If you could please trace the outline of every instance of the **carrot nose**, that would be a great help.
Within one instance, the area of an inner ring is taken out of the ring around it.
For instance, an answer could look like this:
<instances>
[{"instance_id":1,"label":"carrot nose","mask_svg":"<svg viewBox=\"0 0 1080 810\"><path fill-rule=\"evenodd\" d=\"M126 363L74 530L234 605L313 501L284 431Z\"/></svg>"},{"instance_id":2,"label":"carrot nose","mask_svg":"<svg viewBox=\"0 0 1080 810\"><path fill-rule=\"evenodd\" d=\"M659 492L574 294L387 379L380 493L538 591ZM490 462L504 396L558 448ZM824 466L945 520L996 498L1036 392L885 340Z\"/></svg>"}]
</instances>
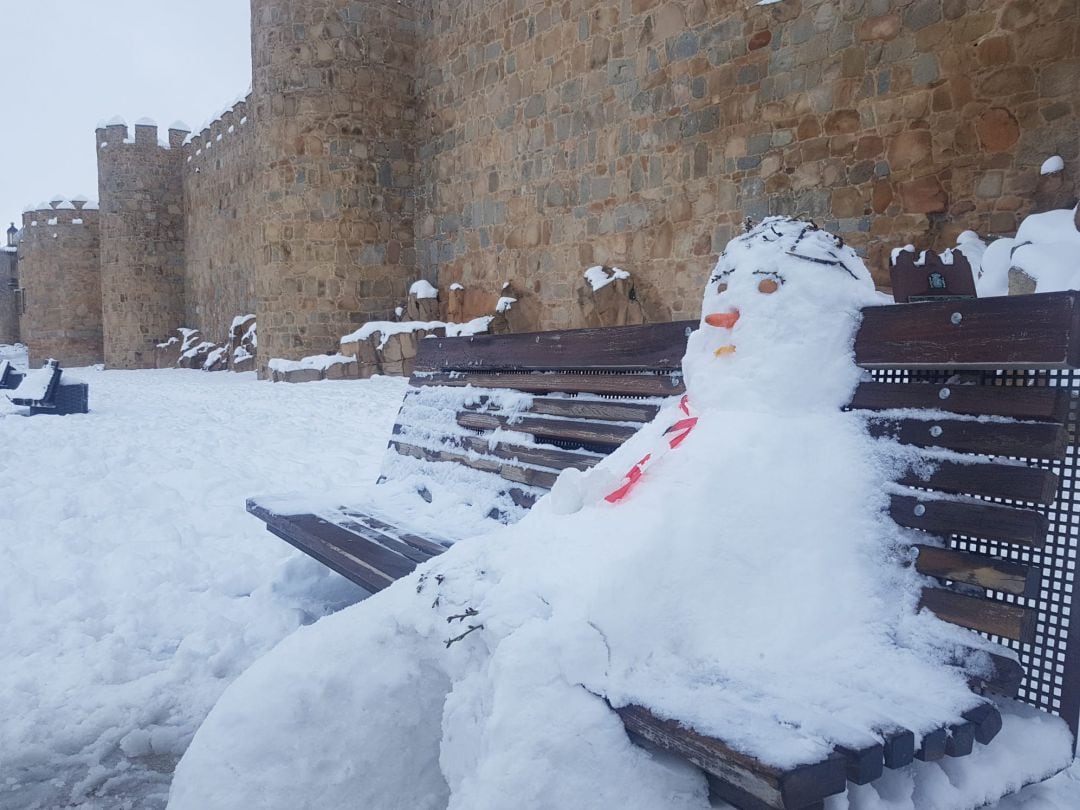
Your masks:
<instances>
[{"instance_id":1,"label":"carrot nose","mask_svg":"<svg viewBox=\"0 0 1080 810\"><path fill-rule=\"evenodd\" d=\"M710 314L705 317L705 323L711 326L721 328L733 328L740 316L739 310L732 310L725 313L714 313Z\"/></svg>"}]
</instances>

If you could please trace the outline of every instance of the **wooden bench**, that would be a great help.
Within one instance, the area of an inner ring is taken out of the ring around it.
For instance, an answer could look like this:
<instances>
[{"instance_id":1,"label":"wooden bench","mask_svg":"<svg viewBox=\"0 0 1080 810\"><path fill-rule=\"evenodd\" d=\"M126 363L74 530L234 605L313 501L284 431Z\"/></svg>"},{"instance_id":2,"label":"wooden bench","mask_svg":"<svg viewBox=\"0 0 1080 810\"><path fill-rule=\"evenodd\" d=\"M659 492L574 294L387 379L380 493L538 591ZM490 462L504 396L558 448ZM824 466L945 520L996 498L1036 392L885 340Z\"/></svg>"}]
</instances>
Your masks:
<instances>
[{"instance_id":1,"label":"wooden bench","mask_svg":"<svg viewBox=\"0 0 1080 810\"><path fill-rule=\"evenodd\" d=\"M63 415L88 412L88 385L84 383L61 383L62 369L57 361L49 360L41 368L30 371L19 379L17 385L8 397L14 405L30 408L30 415L44 414Z\"/></svg>"},{"instance_id":2,"label":"wooden bench","mask_svg":"<svg viewBox=\"0 0 1080 810\"><path fill-rule=\"evenodd\" d=\"M22 380L24 375L19 373L14 366L9 360L4 359L0 361L0 390L12 390L18 387Z\"/></svg>"},{"instance_id":3,"label":"wooden bench","mask_svg":"<svg viewBox=\"0 0 1080 810\"><path fill-rule=\"evenodd\" d=\"M924 591L921 603L944 620L962 625L1013 651L993 656L994 672L971 684L975 691L1014 697L1065 719L1075 738L1080 706L1080 622L1071 624L1078 535L1070 520L1076 484L1080 350L1080 294L1061 294L866 308L855 346L856 362L868 372L848 407L863 414L871 432L916 447L947 448L970 458L940 463L928 477L907 469L891 499L891 515L898 524L927 533L927 543L917 544L916 568L938 583ZM696 321L633 327L423 341L384 464L383 481L392 481L404 462L410 475L429 473L434 481L443 465L457 464L491 480L498 502L486 519L493 523L517 520L567 467L589 469L653 418L666 397L682 394L681 358ZM943 726L915 743L916 735L903 728L877 729L862 747L837 749L827 759L788 770L776 769L638 706L615 707L632 737L677 753L705 770L715 794L744 810L821 807L824 798L913 761L963 756L994 738L1003 720L988 701L967 714L962 725ZM371 592L382 589L446 548L456 537L415 529L404 519L346 505L299 514L273 499L251 499L247 508L280 537ZM505 407L504 394L531 394L526 410ZM415 497L431 499L420 484Z\"/></svg>"}]
</instances>

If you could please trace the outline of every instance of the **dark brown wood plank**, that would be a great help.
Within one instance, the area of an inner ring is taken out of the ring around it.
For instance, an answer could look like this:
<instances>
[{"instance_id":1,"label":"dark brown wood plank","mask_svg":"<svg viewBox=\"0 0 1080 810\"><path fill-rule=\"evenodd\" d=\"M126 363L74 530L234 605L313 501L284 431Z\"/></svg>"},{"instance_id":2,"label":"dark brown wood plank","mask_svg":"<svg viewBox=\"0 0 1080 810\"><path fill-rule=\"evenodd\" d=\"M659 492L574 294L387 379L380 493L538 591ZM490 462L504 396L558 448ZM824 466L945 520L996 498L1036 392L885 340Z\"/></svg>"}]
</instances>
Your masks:
<instances>
[{"instance_id":1,"label":"dark brown wood plank","mask_svg":"<svg viewBox=\"0 0 1080 810\"><path fill-rule=\"evenodd\" d=\"M730 805L738 810L773 810L774 806L762 801L747 791L729 782L710 774L705 773L710 793L710 799L714 800L718 799ZM818 801L805 806L799 810L824 810L825 806L824 801Z\"/></svg>"},{"instance_id":2,"label":"dark brown wood plank","mask_svg":"<svg viewBox=\"0 0 1080 810\"><path fill-rule=\"evenodd\" d=\"M492 414L462 412L457 415L457 423L461 426L479 430L493 430L501 428L531 435L540 439L559 440L591 445L619 446L637 432L637 427L563 419L547 419L536 417L525 417L513 418Z\"/></svg>"},{"instance_id":3,"label":"dark brown wood plank","mask_svg":"<svg viewBox=\"0 0 1080 810\"><path fill-rule=\"evenodd\" d=\"M366 513L344 510L343 514L399 539L430 556L438 555L447 549L451 542L448 538L438 538L434 539L421 537L398 526L394 526Z\"/></svg>"},{"instance_id":4,"label":"dark brown wood plank","mask_svg":"<svg viewBox=\"0 0 1080 810\"><path fill-rule=\"evenodd\" d=\"M646 403L588 399L576 397L559 398L547 397L535 397L525 412L536 415L545 415L592 421L634 422L643 423L651 421L659 411L659 406ZM476 404L464 406L466 410L483 412L487 410L489 397L482 397Z\"/></svg>"},{"instance_id":5,"label":"dark brown wood plank","mask_svg":"<svg viewBox=\"0 0 1080 810\"><path fill-rule=\"evenodd\" d=\"M341 535L350 533L312 515L279 515L251 500L246 505L249 512L265 522L269 531L371 593L377 592L414 569L415 564L399 555L352 536L343 543Z\"/></svg>"},{"instance_id":6,"label":"dark brown wood plank","mask_svg":"<svg viewBox=\"0 0 1080 810\"><path fill-rule=\"evenodd\" d=\"M950 384L865 382L858 385L850 405L852 409L875 410L906 409L928 409L973 416L995 416L1025 420L1064 423L1068 417L1070 395L1068 389L1061 388Z\"/></svg>"},{"instance_id":7,"label":"dark brown wood plank","mask_svg":"<svg viewBox=\"0 0 1080 810\"><path fill-rule=\"evenodd\" d=\"M398 441L391 441L391 445L399 454L431 462L453 462L483 472L493 473L508 481L546 489L550 489L558 475L550 472L503 463L494 459L477 459L461 454L448 451L437 451Z\"/></svg>"},{"instance_id":8,"label":"dark brown wood plank","mask_svg":"<svg viewBox=\"0 0 1080 810\"><path fill-rule=\"evenodd\" d=\"M418 564L425 562L430 559L433 555L404 542L388 531L383 531L368 525L356 518L352 518L342 515L336 523L344 529L372 542L381 545Z\"/></svg>"},{"instance_id":9,"label":"dark brown wood plank","mask_svg":"<svg viewBox=\"0 0 1080 810\"><path fill-rule=\"evenodd\" d=\"M837 746L837 753L844 757L847 781L860 785L868 784L882 775L884 768L884 746L881 742L876 744L860 747Z\"/></svg>"},{"instance_id":10,"label":"dark brown wood plank","mask_svg":"<svg viewBox=\"0 0 1080 810\"><path fill-rule=\"evenodd\" d=\"M1008 697L1016 697L1026 674L1023 667L1014 659L1001 655L987 653L990 659L991 667L991 672L984 676L970 676L968 680L973 690L980 693L991 692ZM957 666L962 662L956 662Z\"/></svg>"},{"instance_id":11,"label":"dark brown wood plank","mask_svg":"<svg viewBox=\"0 0 1080 810\"><path fill-rule=\"evenodd\" d=\"M1068 440L1067 430L1061 424L1030 422L986 422L945 419L940 420L896 419L881 417L870 417L867 421L868 430L872 436L894 438L903 444L925 447L937 447L961 452L995 456L1052 459L1063 458Z\"/></svg>"},{"instance_id":12,"label":"dark brown wood plank","mask_svg":"<svg viewBox=\"0 0 1080 810\"><path fill-rule=\"evenodd\" d=\"M784 809L804 808L830 795L842 792L846 786L844 757L834 754L820 762L784 769L777 768L729 747L719 740L701 734L674 721L661 720L644 707L631 705L615 709L630 734L687 759L710 774L748 794L769 808Z\"/></svg>"},{"instance_id":13,"label":"dark brown wood plank","mask_svg":"<svg viewBox=\"0 0 1080 810\"><path fill-rule=\"evenodd\" d=\"M987 598L972 596L940 588L927 588L922 591L920 606L928 609L943 620L984 633L1030 644L1034 640L1037 614L1035 610Z\"/></svg>"},{"instance_id":14,"label":"dark brown wood plank","mask_svg":"<svg viewBox=\"0 0 1080 810\"><path fill-rule=\"evenodd\" d=\"M454 338L430 338L419 342L415 366L418 371L466 370L471 371L560 371L584 369L622 370L645 369L678 370L681 366L688 335L699 326L697 320L626 327L615 327L498 335L482 335Z\"/></svg>"},{"instance_id":15,"label":"dark brown wood plank","mask_svg":"<svg viewBox=\"0 0 1080 810\"><path fill-rule=\"evenodd\" d=\"M967 463L926 459L934 467L933 472L926 478L911 468L899 478L897 482L905 485L932 489L947 493L1006 498L1048 505L1055 500L1059 482L1057 475L1047 470L1010 463Z\"/></svg>"},{"instance_id":16,"label":"dark brown wood plank","mask_svg":"<svg viewBox=\"0 0 1080 810\"><path fill-rule=\"evenodd\" d=\"M464 387L471 386L478 388L519 390L528 393L540 394L557 393L577 393L631 397L666 397L686 393L681 372L624 374L570 373L456 372L425 372L413 374L409 384L414 387L435 386ZM426 339L422 344L434 342Z\"/></svg>"},{"instance_id":17,"label":"dark brown wood plank","mask_svg":"<svg viewBox=\"0 0 1080 810\"><path fill-rule=\"evenodd\" d=\"M1075 292L1070 292L864 308L862 323L855 341L856 361L865 368L912 368L935 369L988 368L1074 368L1079 361L1080 310Z\"/></svg>"},{"instance_id":18,"label":"dark brown wood plank","mask_svg":"<svg viewBox=\"0 0 1080 810\"><path fill-rule=\"evenodd\" d=\"M947 744L947 730L944 728L940 728L923 735L921 743L915 754L915 758L922 761L934 761L942 759L945 756Z\"/></svg>"},{"instance_id":19,"label":"dark brown wood plank","mask_svg":"<svg viewBox=\"0 0 1080 810\"><path fill-rule=\"evenodd\" d=\"M955 758L969 755L973 751L975 739L975 726L971 721L959 724L953 724L948 727L948 736L945 749L946 756Z\"/></svg>"},{"instance_id":20,"label":"dark brown wood plank","mask_svg":"<svg viewBox=\"0 0 1080 810\"><path fill-rule=\"evenodd\" d=\"M491 446L486 438L474 436L458 437L461 446L478 453L486 454L510 461L518 461L559 471L570 467L584 471L590 469L602 460L603 456L547 447L528 447L504 442Z\"/></svg>"},{"instance_id":21,"label":"dark brown wood plank","mask_svg":"<svg viewBox=\"0 0 1080 810\"><path fill-rule=\"evenodd\" d=\"M1021 509L969 499L945 500L893 494L891 498L890 516L900 525L945 536L958 535L1015 543L1040 548L1045 545L1048 524L1045 515L1032 510Z\"/></svg>"},{"instance_id":22,"label":"dark brown wood plank","mask_svg":"<svg viewBox=\"0 0 1080 810\"><path fill-rule=\"evenodd\" d=\"M969 710L961 715L973 725L975 741L983 745L989 744L1001 730L1003 723L1000 711L990 703L984 703Z\"/></svg>"},{"instance_id":23,"label":"dark brown wood plank","mask_svg":"<svg viewBox=\"0 0 1080 810\"><path fill-rule=\"evenodd\" d=\"M896 728L887 730L882 733L883 741L883 760L884 766L890 769L896 769L907 766L914 760L915 748L915 738L912 731L905 729Z\"/></svg>"},{"instance_id":24,"label":"dark brown wood plank","mask_svg":"<svg viewBox=\"0 0 1080 810\"><path fill-rule=\"evenodd\" d=\"M1038 594L1041 582L1041 572L1039 568L999 558L964 551L917 544L918 556L915 566L917 571L924 575L1003 592L1014 595L1032 597Z\"/></svg>"}]
</instances>

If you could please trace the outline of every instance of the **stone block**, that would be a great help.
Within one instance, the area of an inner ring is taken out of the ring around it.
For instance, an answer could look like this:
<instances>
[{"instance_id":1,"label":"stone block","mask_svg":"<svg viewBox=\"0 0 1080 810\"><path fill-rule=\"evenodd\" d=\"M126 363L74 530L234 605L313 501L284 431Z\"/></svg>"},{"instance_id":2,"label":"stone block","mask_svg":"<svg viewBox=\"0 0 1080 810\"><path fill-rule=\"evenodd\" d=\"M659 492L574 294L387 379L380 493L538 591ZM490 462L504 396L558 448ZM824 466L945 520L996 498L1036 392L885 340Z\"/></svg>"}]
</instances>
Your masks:
<instances>
[{"instance_id":1,"label":"stone block","mask_svg":"<svg viewBox=\"0 0 1080 810\"><path fill-rule=\"evenodd\" d=\"M299 368L297 369L291 369L284 372L279 372L278 381L290 383L301 383L322 380L323 374L321 370L316 368Z\"/></svg>"}]
</instances>

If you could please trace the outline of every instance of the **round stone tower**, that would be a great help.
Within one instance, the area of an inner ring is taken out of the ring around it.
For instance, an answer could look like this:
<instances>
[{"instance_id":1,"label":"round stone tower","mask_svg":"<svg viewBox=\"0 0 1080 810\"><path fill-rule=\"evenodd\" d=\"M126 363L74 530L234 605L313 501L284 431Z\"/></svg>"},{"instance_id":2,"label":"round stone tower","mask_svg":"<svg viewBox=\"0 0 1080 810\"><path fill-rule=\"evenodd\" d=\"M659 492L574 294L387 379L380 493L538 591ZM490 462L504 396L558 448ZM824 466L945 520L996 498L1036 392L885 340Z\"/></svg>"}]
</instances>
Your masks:
<instances>
[{"instance_id":1,"label":"round stone tower","mask_svg":"<svg viewBox=\"0 0 1080 810\"><path fill-rule=\"evenodd\" d=\"M415 275L413 216L416 15L413 0L252 0L253 93L261 230L256 279L260 374L271 357L294 358L338 349L338 339L364 321L389 317Z\"/></svg>"},{"instance_id":2,"label":"round stone tower","mask_svg":"<svg viewBox=\"0 0 1080 810\"><path fill-rule=\"evenodd\" d=\"M68 367L92 365L103 362L101 275L99 248L99 211L82 197L71 201L56 198L23 213L23 227L19 247L19 271L22 290L20 330L21 340L28 346L31 368L51 358Z\"/></svg>"},{"instance_id":3,"label":"round stone tower","mask_svg":"<svg viewBox=\"0 0 1080 810\"><path fill-rule=\"evenodd\" d=\"M132 139L123 120L117 118L97 130L101 235L101 276L105 363L108 367L127 369L154 367L154 347L182 325L184 314L184 229L182 175L182 145L188 133L170 128L168 143L159 143L157 125L144 119L136 123Z\"/></svg>"}]
</instances>

